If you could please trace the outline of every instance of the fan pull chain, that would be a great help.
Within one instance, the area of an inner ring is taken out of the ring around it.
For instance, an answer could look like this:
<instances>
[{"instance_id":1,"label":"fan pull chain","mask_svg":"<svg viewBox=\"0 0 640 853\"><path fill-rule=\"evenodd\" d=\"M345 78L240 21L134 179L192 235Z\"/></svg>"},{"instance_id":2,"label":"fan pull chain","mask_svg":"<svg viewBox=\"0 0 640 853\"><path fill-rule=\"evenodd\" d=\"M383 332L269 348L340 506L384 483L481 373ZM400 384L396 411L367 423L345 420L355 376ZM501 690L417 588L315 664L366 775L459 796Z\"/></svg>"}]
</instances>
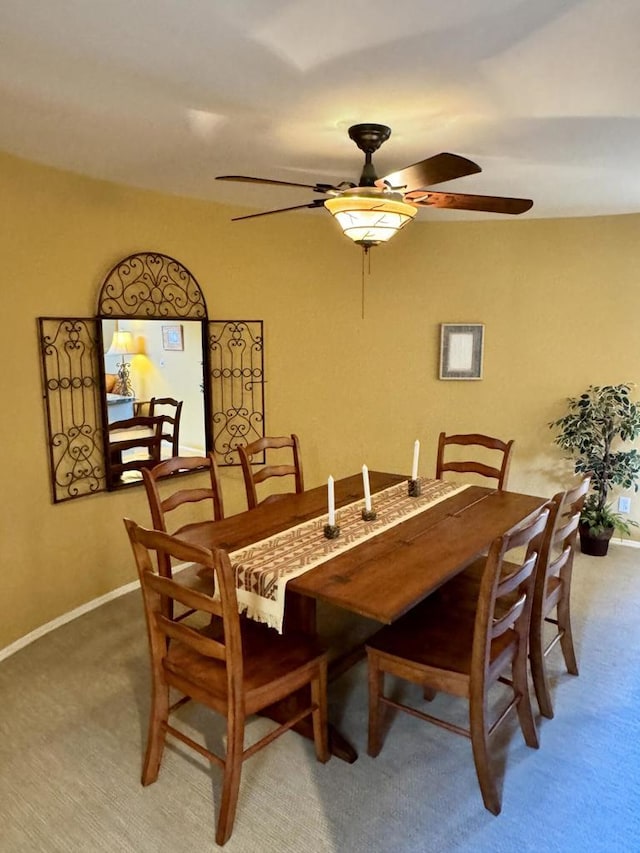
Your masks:
<instances>
[{"instance_id":1,"label":"fan pull chain","mask_svg":"<svg viewBox=\"0 0 640 853\"><path fill-rule=\"evenodd\" d=\"M368 260L367 276L368 274L370 277L371 269L371 259L369 253L369 246L363 246L361 274L361 319L365 320L365 258L369 259Z\"/></svg>"}]
</instances>

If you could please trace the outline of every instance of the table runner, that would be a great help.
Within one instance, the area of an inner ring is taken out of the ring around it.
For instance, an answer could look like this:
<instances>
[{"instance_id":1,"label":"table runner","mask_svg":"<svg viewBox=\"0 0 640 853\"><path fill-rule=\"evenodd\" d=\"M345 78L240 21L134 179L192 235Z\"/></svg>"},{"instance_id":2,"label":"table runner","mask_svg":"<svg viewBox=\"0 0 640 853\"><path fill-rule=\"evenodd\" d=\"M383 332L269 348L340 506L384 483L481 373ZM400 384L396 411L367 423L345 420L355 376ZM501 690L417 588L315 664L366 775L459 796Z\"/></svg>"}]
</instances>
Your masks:
<instances>
[{"instance_id":1,"label":"table runner","mask_svg":"<svg viewBox=\"0 0 640 853\"><path fill-rule=\"evenodd\" d=\"M408 497L406 480L373 495L373 507L377 513L376 521L366 522L361 519L364 498L336 510L336 522L340 527L340 537L328 541L322 533L328 518L326 514L286 530L229 554L235 575L239 612L257 621L264 623L282 633L286 583L307 571L467 488L469 486L420 477L421 495L416 498Z\"/></svg>"}]
</instances>

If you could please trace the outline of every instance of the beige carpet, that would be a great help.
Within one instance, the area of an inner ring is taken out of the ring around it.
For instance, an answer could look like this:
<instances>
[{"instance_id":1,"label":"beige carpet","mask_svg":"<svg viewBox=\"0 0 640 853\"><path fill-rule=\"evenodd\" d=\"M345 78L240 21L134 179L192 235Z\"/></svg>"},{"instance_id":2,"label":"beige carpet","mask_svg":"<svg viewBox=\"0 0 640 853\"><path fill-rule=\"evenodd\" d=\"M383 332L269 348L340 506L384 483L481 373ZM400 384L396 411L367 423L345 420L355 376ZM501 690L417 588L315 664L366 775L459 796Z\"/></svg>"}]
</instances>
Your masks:
<instances>
[{"instance_id":1,"label":"beige carpet","mask_svg":"<svg viewBox=\"0 0 640 853\"><path fill-rule=\"evenodd\" d=\"M574 577L574 619L581 675L574 679L561 670L559 651L551 656L557 718L540 723L541 750L527 749L514 723L505 725L494 741L497 767L505 766L502 815L494 817L482 807L468 741L404 715L395 716L378 759L366 756L365 665L360 664L331 686L331 717L361 752L355 765L333 759L324 767L315 762L311 745L291 732L245 764L234 833L224 850L248 853L341 853L485 851L588 851L592 853L638 853L640 844L640 551L613 545L608 559L578 557ZM115 853L168 853L215 850L214 825L220 788L219 770L168 748L158 782L145 790L138 783L148 704L148 681L146 639L139 594L134 592L80 618L32 644L0 664L0 852L71 851ZM181 718L212 746L219 743L223 729L217 720L186 706ZM272 724L257 718L248 729L252 740ZM438 697L435 704L457 714L446 697Z\"/></svg>"}]
</instances>

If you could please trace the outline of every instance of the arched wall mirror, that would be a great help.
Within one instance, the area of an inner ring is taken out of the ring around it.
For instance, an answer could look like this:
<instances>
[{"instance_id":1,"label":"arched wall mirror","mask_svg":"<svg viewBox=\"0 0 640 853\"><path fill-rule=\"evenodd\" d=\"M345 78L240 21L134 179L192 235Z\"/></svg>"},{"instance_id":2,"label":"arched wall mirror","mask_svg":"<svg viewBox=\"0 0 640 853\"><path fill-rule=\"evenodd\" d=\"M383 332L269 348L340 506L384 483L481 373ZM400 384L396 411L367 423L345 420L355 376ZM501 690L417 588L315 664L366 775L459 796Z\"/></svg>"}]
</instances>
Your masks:
<instances>
[{"instance_id":1,"label":"arched wall mirror","mask_svg":"<svg viewBox=\"0 0 640 853\"><path fill-rule=\"evenodd\" d=\"M167 255L145 253L130 256L119 262L106 276L98 300L98 335L102 343L101 378L107 488L115 489L140 481L142 467L148 467L174 455L203 455L212 449L210 400L206 378L209 374L209 348L207 344L207 308L198 283L185 266Z\"/></svg>"},{"instance_id":2,"label":"arched wall mirror","mask_svg":"<svg viewBox=\"0 0 640 853\"><path fill-rule=\"evenodd\" d=\"M173 455L203 455L213 449L221 465L238 465L236 447L264 435L264 378L262 321L244 320L209 320L206 303L197 281L183 264L165 254L144 252L128 256L111 269L101 285L95 318L38 318L52 491L54 503L106 490L114 490L142 482L141 468Z\"/></svg>"}]
</instances>

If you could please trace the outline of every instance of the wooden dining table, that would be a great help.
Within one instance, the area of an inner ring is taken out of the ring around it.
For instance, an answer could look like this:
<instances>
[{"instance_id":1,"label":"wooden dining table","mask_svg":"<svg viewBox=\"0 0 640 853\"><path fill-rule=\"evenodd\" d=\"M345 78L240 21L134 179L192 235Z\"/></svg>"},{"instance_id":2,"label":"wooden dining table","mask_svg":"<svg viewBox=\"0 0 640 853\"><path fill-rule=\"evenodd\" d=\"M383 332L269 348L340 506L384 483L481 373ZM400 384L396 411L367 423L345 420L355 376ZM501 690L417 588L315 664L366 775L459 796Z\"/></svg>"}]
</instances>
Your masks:
<instances>
[{"instance_id":1,"label":"wooden dining table","mask_svg":"<svg viewBox=\"0 0 640 853\"><path fill-rule=\"evenodd\" d=\"M472 485L334 556L287 583L283 632L316 633L316 602L321 601L386 624L393 622L485 553L494 539L516 525L526 523L547 502L546 498ZM327 488L323 486L297 494L292 494L219 521L208 521L185 525L176 534L191 543L232 552L323 515L327 510ZM363 498L363 482L360 474L335 481L335 502L338 519L341 509ZM376 493L407 480L407 476L381 472L368 472L374 507ZM349 762L357 757L355 749L332 727L330 738L332 752ZM337 655L332 662L336 672L345 671ZM300 730L307 735L304 725Z\"/></svg>"}]
</instances>

